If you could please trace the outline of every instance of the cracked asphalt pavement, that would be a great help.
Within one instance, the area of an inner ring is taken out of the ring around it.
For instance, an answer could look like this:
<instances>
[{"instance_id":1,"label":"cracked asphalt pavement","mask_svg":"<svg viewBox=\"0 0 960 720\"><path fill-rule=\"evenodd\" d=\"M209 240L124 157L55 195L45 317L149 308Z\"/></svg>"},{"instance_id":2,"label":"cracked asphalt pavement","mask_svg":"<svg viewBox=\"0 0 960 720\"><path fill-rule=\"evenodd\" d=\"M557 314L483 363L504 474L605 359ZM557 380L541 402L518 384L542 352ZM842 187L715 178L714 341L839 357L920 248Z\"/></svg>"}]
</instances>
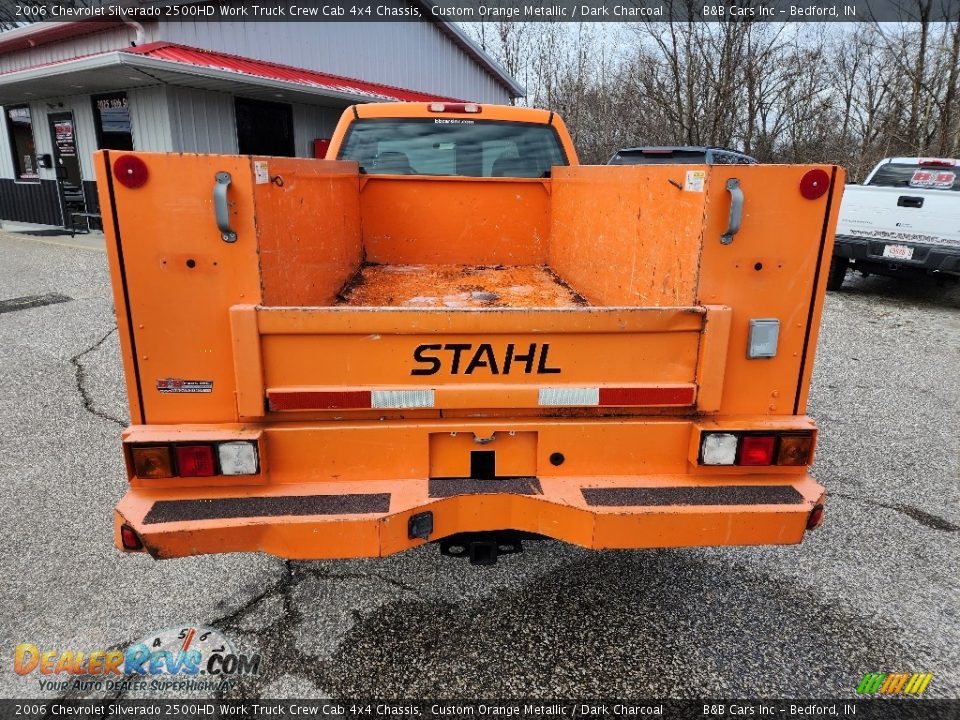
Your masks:
<instances>
[{"instance_id":1,"label":"cracked asphalt pavement","mask_svg":"<svg viewBox=\"0 0 960 720\"><path fill-rule=\"evenodd\" d=\"M22 641L60 650L122 647L153 630L195 624L217 627L243 649L262 652L262 674L236 685L230 697L570 697L599 696L850 697L865 671L934 672L928 697L960 697L960 498L958 429L960 337L960 288L861 277L827 299L810 407L822 430L814 474L830 491L825 525L798 546L596 553L549 541L528 543L526 551L485 569L441 556L434 546L378 561L288 562L258 554L212 556L157 562L144 555L123 556L112 547L112 507L124 492L125 481L118 439L128 414L104 252L0 233L0 301L59 292L72 300L0 313L0 568L0 697L28 698L57 695L13 671L13 648Z\"/></svg>"}]
</instances>

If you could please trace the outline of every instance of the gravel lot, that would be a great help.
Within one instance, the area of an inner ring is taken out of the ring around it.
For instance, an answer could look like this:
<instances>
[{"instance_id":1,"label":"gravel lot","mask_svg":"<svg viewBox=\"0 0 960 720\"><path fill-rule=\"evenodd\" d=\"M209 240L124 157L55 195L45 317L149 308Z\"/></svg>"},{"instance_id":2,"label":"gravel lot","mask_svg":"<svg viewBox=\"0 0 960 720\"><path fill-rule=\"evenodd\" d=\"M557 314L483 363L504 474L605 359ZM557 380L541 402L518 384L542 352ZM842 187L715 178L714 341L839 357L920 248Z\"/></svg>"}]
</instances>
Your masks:
<instances>
[{"instance_id":1,"label":"gravel lot","mask_svg":"<svg viewBox=\"0 0 960 720\"><path fill-rule=\"evenodd\" d=\"M928 697L960 697L960 499L958 426L960 401L960 287L917 286L881 278L860 279L828 296L810 409L823 430L814 475L831 491L825 525L798 547L594 553L552 542L529 544L526 552L484 569L440 556L435 546L380 561L289 562L255 554L154 561L146 556L123 556L112 548L112 507L125 489L118 437L127 415L104 252L0 233L0 300L52 292L70 296L70 302L0 314L0 530L3 534L0 633L0 697L42 697L35 675L21 678L12 671L13 647L22 641L63 650L123 646L151 630L194 623L216 626L242 646L263 652L263 675L237 692L268 697L398 696L495 697L511 696L850 697L865 671L933 671Z\"/></svg>"}]
</instances>

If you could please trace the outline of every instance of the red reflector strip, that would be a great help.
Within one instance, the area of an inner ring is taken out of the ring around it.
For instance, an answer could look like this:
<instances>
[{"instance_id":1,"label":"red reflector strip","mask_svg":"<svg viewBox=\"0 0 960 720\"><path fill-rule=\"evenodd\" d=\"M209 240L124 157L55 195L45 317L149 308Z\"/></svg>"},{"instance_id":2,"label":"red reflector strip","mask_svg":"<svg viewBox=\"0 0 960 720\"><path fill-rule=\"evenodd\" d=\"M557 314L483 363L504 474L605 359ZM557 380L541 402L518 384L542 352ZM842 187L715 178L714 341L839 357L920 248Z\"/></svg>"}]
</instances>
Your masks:
<instances>
[{"instance_id":1,"label":"red reflector strip","mask_svg":"<svg viewBox=\"0 0 960 720\"><path fill-rule=\"evenodd\" d=\"M274 411L334 409L355 409L371 407L371 391L367 390L360 391L295 391L273 392L268 393L269 410Z\"/></svg>"},{"instance_id":2,"label":"red reflector strip","mask_svg":"<svg viewBox=\"0 0 960 720\"><path fill-rule=\"evenodd\" d=\"M694 387L639 387L637 388L600 388L599 405L604 406L688 406L694 403Z\"/></svg>"}]
</instances>

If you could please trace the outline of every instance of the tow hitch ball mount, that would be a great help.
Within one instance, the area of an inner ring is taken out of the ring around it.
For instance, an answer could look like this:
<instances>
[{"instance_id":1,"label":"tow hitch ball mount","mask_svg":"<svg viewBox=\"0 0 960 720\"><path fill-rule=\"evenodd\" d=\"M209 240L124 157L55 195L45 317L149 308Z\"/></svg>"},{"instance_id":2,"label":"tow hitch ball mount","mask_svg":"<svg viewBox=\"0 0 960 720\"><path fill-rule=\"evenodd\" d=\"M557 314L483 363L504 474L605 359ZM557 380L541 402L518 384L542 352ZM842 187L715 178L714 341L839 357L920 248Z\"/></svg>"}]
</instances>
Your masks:
<instances>
[{"instance_id":1,"label":"tow hitch ball mount","mask_svg":"<svg viewBox=\"0 0 960 720\"><path fill-rule=\"evenodd\" d=\"M514 531L485 531L477 532L460 533L439 540L441 554L446 556L460 558L468 558L472 565L494 565L500 556L521 553L523 549L522 542L526 534Z\"/></svg>"}]
</instances>

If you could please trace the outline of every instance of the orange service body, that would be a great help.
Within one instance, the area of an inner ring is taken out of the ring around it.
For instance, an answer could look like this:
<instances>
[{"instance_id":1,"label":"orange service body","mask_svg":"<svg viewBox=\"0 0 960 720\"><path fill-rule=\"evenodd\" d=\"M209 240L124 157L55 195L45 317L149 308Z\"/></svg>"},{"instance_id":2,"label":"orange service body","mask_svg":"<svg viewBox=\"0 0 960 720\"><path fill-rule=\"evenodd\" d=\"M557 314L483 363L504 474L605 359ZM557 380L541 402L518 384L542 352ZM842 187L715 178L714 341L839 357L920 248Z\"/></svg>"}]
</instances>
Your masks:
<instances>
[{"instance_id":1,"label":"orange service body","mask_svg":"<svg viewBox=\"0 0 960 720\"><path fill-rule=\"evenodd\" d=\"M295 559L384 556L462 533L518 530L598 549L798 543L821 519L824 489L808 475L817 430L805 410L844 171L833 166L579 166L566 128L554 113L523 108L412 103L354 106L343 113L326 160L100 151L96 161L131 415L123 440L130 486L115 515L117 547L163 558L207 553L260 551ZM531 165L540 156L562 158L543 168Z\"/></svg>"}]
</instances>

